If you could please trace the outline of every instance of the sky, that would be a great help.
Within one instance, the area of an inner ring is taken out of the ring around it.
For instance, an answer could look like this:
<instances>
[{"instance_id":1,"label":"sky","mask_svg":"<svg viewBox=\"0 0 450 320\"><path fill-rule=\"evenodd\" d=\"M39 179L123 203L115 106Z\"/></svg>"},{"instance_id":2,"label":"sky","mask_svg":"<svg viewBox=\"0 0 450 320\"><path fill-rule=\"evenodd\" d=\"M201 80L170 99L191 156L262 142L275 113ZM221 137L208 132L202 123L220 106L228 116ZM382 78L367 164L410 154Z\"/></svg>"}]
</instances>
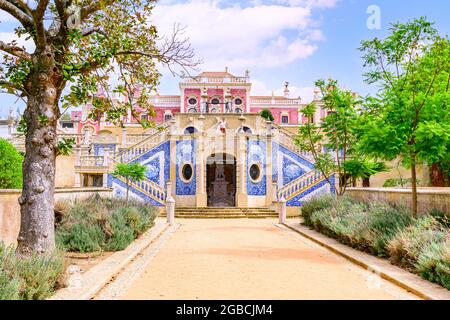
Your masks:
<instances>
[{"instance_id":1,"label":"sky","mask_svg":"<svg viewBox=\"0 0 450 320\"><path fill-rule=\"evenodd\" d=\"M161 0L156 4L153 14L149 19L156 25L161 35L169 35L176 23L186 28L184 36L188 37L197 57L202 59L204 63L198 68L203 71L221 71L228 67L230 72L236 76L244 75L246 69L250 71L253 95L270 95L273 91L281 95L285 81L290 82L291 96L295 97L300 96L305 103L311 101L314 82L318 79L330 77L336 79L345 87L363 95L374 93L377 88L366 85L363 80L364 69L358 48L362 40L386 36L391 22L403 22L425 15L430 21L434 21L441 35L450 35L450 0L265 0L240 1L236 0ZM179 78L173 77L168 70L160 69L163 75L158 91L162 94L179 94L178 86ZM0 39L4 41L13 38L12 32L14 24L8 16L0 10ZM4 94L0 94L0 117L4 118L7 114L10 106L23 108L23 103Z\"/></svg>"}]
</instances>

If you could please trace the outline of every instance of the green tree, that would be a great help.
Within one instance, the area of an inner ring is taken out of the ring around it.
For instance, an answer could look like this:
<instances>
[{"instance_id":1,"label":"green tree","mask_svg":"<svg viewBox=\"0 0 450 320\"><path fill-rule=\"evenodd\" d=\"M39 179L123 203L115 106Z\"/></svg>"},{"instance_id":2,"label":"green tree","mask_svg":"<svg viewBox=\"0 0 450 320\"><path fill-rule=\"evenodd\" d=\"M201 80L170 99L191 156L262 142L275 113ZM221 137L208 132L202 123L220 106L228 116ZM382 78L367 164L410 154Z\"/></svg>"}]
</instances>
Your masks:
<instances>
[{"instance_id":1,"label":"green tree","mask_svg":"<svg viewBox=\"0 0 450 320\"><path fill-rule=\"evenodd\" d=\"M261 109L260 116L269 121L274 121L274 117L272 113L269 109L263 109L262 111Z\"/></svg>"},{"instance_id":2,"label":"green tree","mask_svg":"<svg viewBox=\"0 0 450 320\"><path fill-rule=\"evenodd\" d=\"M16 41L0 40L0 50L3 54L0 69L0 89L24 99L27 105L23 117L26 136L26 153L23 167L24 181L22 195L19 200L21 207L21 228L18 240L17 254L26 257L33 253L44 254L54 251L54 193L55 159L58 153L57 123L61 113L60 104L63 108L77 106L92 98L93 109L90 116L94 118L103 113L107 121L121 125L123 117L131 110L132 116L140 121L140 117L133 105L139 104L147 114L154 114L154 110L148 102L148 96L158 83L160 75L156 68L157 63L167 66L171 71L176 72L174 68L188 71L198 64L187 41L179 39L184 31L175 25L173 35L166 37L159 36L155 27L149 22L155 2L150 0L52 0L20 1L0 0L0 10L15 19L19 26L11 24L11 31L30 40L32 49L28 51ZM119 93L126 97L126 101L113 103L109 92ZM141 122L144 126L149 125L149 121Z\"/></svg>"},{"instance_id":3,"label":"green tree","mask_svg":"<svg viewBox=\"0 0 450 320\"><path fill-rule=\"evenodd\" d=\"M0 139L0 189L17 189L22 187L22 167L23 157L12 144L7 141L3 139Z\"/></svg>"},{"instance_id":4,"label":"green tree","mask_svg":"<svg viewBox=\"0 0 450 320\"><path fill-rule=\"evenodd\" d=\"M387 171L387 168L384 162L378 162L369 160L362 157L357 157L352 159L346 160L343 165L346 173L346 176L352 179L353 186L356 186L356 179L363 179L363 187L370 187L370 177L380 172Z\"/></svg>"},{"instance_id":5,"label":"green tree","mask_svg":"<svg viewBox=\"0 0 450 320\"><path fill-rule=\"evenodd\" d=\"M360 49L363 54L364 66L370 69L365 75L367 83L380 85L377 97L372 97L366 107L363 125L358 135L360 149L370 155L387 160L391 160L400 157L405 165L411 168L413 214L417 216L417 179L416 166L422 161L432 164L438 162L448 163L449 155L450 116L449 112L450 46L448 38L439 36L432 24L423 17L404 24L400 23L393 24L387 38L363 41Z\"/></svg>"},{"instance_id":6,"label":"green tree","mask_svg":"<svg viewBox=\"0 0 450 320\"><path fill-rule=\"evenodd\" d=\"M126 195L126 200L128 203L129 195L129 190L133 182L140 182L145 179L146 167L138 163L130 164L122 163L117 165L115 170L112 174L117 177L123 177L126 181L126 186L127 190Z\"/></svg>"},{"instance_id":7,"label":"green tree","mask_svg":"<svg viewBox=\"0 0 450 320\"><path fill-rule=\"evenodd\" d=\"M311 152L316 162L315 166L325 177L331 185L331 179L329 178L337 172L339 176L339 186L338 195L342 195L346 192L347 181L346 167L342 164L351 156L355 142L355 129L358 123L358 109L360 104L360 100L353 92L340 88L336 80L330 79L326 82L323 80L319 80L314 84L320 89L322 96L321 107L327 112L327 116L319 123L314 123L314 117L317 111L318 106L313 102L299 112L309 120L300 127L298 136L296 138L296 144L305 151ZM330 151L324 152L324 148Z\"/></svg>"}]
</instances>

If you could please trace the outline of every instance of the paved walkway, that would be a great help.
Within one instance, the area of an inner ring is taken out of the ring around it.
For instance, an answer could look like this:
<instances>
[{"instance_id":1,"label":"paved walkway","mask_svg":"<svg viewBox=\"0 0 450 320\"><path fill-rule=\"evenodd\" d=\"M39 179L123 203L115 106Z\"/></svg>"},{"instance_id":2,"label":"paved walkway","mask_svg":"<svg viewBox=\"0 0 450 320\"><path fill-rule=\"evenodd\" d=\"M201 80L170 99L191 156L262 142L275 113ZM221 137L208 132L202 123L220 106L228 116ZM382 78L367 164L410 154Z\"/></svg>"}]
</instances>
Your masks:
<instances>
[{"instance_id":1,"label":"paved walkway","mask_svg":"<svg viewBox=\"0 0 450 320\"><path fill-rule=\"evenodd\" d=\"M276 224L276 220L243 220L177 220L181 225L165 242L151 258L139 275L135 275L124 294L117 298L126 299L411 299L416 297L383 280L291 231Z\"/></svg>"}]
</instances>

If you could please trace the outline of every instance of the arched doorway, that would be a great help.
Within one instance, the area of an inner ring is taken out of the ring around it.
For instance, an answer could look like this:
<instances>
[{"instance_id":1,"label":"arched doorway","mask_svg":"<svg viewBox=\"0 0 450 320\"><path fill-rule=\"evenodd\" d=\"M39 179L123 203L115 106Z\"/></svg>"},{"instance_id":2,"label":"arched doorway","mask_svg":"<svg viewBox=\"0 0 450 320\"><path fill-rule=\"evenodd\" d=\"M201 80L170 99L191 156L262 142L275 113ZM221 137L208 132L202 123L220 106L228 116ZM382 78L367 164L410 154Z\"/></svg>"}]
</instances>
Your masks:
<instances>
[{"instance_id":1,"label":"arched doorway","mask_svg":"<svg viewBox=\"0 0 450 320\"><path fill-rule=\"evenodd\" d=\"M232 207L236 206L236 192L237 188L236 177L236 158L231 155L222 153L215 154L212 154L207 160L207 174L206 178L207 194L207 199L208 207Z\"/></svg>"}]
</instances>

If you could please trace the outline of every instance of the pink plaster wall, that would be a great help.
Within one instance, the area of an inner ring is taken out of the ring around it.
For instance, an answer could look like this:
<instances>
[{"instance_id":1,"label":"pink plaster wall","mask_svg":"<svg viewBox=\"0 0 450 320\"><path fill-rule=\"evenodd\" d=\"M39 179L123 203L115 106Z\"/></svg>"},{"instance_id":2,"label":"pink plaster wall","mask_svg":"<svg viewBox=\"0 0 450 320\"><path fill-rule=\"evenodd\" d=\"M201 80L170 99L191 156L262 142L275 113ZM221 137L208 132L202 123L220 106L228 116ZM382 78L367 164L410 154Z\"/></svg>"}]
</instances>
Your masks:
<instances>
[{"instance_id":1,"label":"pink plaster wall","mask_svg":"<svg viewBox=\"0 0 450 320\"><path fill-rule=\"evenodd\" d=\"M180 109L179 106L176 106L172 107L155 107L156 117L151 119L153 121L160 123L164 122L164 115L166 111L170 110L172 112L172 116L173 115L180 113Z\"/></svg>"},{"instance_id":2,"label":"pink plaster wall","mask_svg":"<svg viewBox=\"0 0 450 320\"><path fill-rule=\"evenodd\" d=\"M201 98L201 90L199 89L186 88L184 91L185 98L184 99L184 109L186 113L189 107L190 108L189 104L188 106L188 101L191 97L195 96L196 97L198 102L197 107L197 111L201 111L199 110Z\"/></svg>"},{"instance_id":3,"label":"pink plaster wall","mask_svg":"<svg viewBox=\"0 0 450 320\"><path fill-rule=\"evenodd\" d=\"M245 89L231 89L230 92L233 99L237 97L238 97L242 98L243 102L244 103L240 106L239 107L243 109L245 113L246 111L247 113L247 98L246 93L247 93Z\"/></svg>"},{"instance_id":4,"label":"pink plaster wall","mask_svg":"<svg viewBox=\"0 0 450 320\"><path fill-rule=\"evenodd\" d=\"M298 124L299 119L298 114L298 109L296 108L281 108L283 109L277 108L277 109L266 107L270 109L274 117L274 122L277 124L281 124L281 118L282 114L287 113L289 114L289 124ZM253 107L252 109L251 107L251 113L260 113L263 109L267 109L265 108L257 108Z\"/></svg>"}]
</instances>

